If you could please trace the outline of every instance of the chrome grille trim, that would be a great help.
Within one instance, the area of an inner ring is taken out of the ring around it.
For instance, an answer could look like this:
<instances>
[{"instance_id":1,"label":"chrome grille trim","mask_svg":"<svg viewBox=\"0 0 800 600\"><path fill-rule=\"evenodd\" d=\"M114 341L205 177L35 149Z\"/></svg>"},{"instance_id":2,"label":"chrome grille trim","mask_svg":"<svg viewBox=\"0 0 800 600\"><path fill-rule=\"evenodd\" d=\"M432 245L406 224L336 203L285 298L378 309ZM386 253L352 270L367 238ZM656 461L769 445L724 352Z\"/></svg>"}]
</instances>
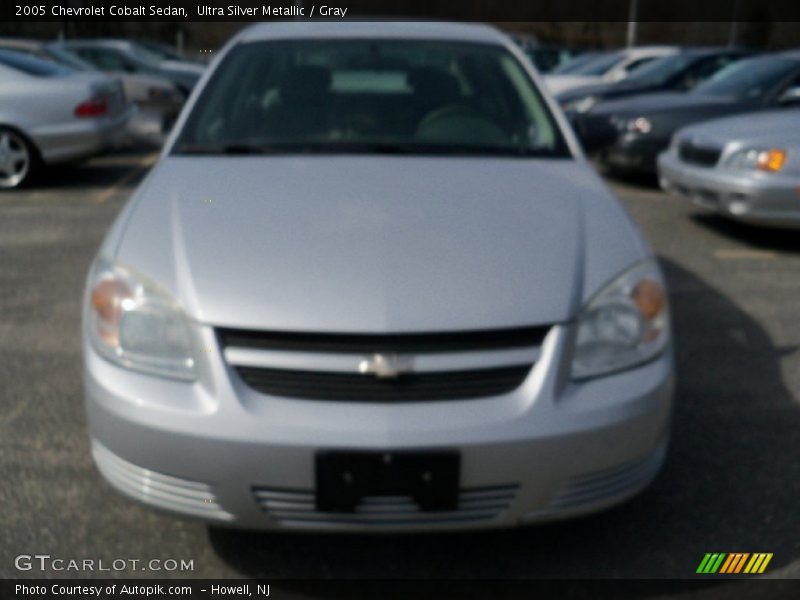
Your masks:
<instances>
[{"instance_id":1,"label":"chrome grille trim","mask_svg":"<svg viewBox=\"0 0 800 600\"><path fill-rule=\"evenodd\" d=\"M598 505L615 501L622 497L634 494L650 483L657 474L666 456L666 445L662 445L651 454L643 458L611 467L572 477L565 482L550 503L543 509L526 515L525 520L540 518L556 517L563 513L575 512Z\"/></svg>"},{"instance_id":2,"label":"chrome grille trim","mask_svg":"<svg viewBox=\"0 0 800 600\"><path fill-rule=\"evenodd\" d=\"M405 526L454 522L464 522L488 520L500 517L511 505L517 493L518 485L498 486L462 489L459 493L458 507L454 511L422 512L412 498L403 496L376 496L364 498L353 513L320 512L316 510L314 492L305 490L290 490L275 488L253 487L253 495L260 508L276 521L291 526L302 526L322 523L348 525L357 524L369 526Z\"/></svg>"},{"instance_id":3,"label":"chrome grille trim","mask_svg":"<svg viewBox=\"0 0 800 600\"><path fill-rule=\"evenodd\" d=\"M144 503L158 508L192 514L199 517L220 520L231 520L233 516L221 508L210 486L206 484L159 473L135 465L121 458L95 440L92 444L92 453L97 467L110 484L125 494Z\"/></svg>"},{"instance_id":4,"label":"chrome grille trim","mask_svg":"<svg viewBox=\"0 0 800 600\"><path fill-rule=\"evenodd\" d=\"M310 370L341 373L359 373L359 365L363 358L360 354L340 354L262 350L228 346L224 351L224 356L229 365L240 367L272 368L286 370ZM414 372L437 372L500 367L519 364L531 364L538 361L541 349L535 346L517 349L462 352L458 353L422 354L414 357Z\"/></svg>"}]
</instances>

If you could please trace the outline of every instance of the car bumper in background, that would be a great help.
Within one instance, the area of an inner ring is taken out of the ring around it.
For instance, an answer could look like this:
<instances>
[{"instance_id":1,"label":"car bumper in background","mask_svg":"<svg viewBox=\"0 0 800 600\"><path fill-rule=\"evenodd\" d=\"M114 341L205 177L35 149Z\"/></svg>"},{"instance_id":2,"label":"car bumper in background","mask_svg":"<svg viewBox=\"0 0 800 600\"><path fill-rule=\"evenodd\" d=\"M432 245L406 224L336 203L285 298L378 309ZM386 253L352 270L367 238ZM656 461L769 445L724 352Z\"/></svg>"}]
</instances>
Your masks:
<instances>
[{"instance_id":1,"label":"car bumper in background","mask_svg":"<svg viewBox=\"0 0 800 600\"><path fill-rule=\"evenodd\" d=\"M105 479L120 492L151 507L232 526L259 529L378 531L401 531L504 527L568 517L599 510L623 501L643 489L656 476L666 453L673 391L673 361L671 351L638 368L589 381L562 383L561 367L572 331L558 325L550 331L539 359L522 385L511 393L491 398L454 401L376 404L302 400L269 396L248 388L226 363L212 328L198 325L198 335L210 350L199 359L200 381L189 383L162 379L122 369L104 360L84 341L86 395L94 459ZM315 508L315 458L318 452L335 450L390 452L457 450L461 458L457 509L425 513L406 497L374 497L349 513L321 512Z\"/></svg>"},{"instance_id":2,"label":"car bumper in background","mask_svg":"<svg viewBox=\"0 0 800 600\"><path fill-rule=\"evenodd\" d=\"M115 115L106 117L75 119L68 123L38 129L30 133L40 153L42 160L47 164L57 164L85 158L103 151L124 139L127 124L136 112L135 106L131 105L124 110Z\"/></svg>"},{"instance_id":3,"label":"car bumper in background","mask_svg":"<svg viewBox=\"0 0 800 600\"><path fill-rule=\"evenodd\" d=\"M678 194L691 199L694 204L739 221L770 226L800 227L800 179L778 173L750 172L732 172L713 167L692 166L682 162L673 152L663 152L658 159L659 183L665 191Z\"/></svg>"},{"instance_id":4,"label":"car bumper in background","mask_svg":"<svg viewBox=\"0 0 800 600\"><path fill-rule=\"evenodd\" d=\"M655 173L657 168L657 158L659 154L667 145L667 141L646 139L622 134L615 143L605 148L598 153L598 159L604 165L611 168L630 172Z\"/></svg>"}]
</instances>

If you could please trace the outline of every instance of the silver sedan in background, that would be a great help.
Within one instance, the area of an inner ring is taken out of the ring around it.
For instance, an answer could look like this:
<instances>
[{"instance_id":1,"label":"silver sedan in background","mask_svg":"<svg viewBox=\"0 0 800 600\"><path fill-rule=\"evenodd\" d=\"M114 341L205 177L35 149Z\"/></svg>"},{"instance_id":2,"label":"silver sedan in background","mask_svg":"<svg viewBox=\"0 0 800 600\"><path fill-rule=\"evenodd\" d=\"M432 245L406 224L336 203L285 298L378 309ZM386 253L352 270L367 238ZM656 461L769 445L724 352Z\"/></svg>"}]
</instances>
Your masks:
<instances>
[{"instance_id":1,"label":"silver sedan in background","mask_svg":"<svg viewBox=\"0 0 800 600\"><path fill-rule=\"evenodd\" d=\"M30 180L41 166L61 163L89 156L109 146L120 137L135 109L125 99L121 84L116 80L100 73L74 71L70 68L13 51L0 50L0 126L0 189L17 187Z\"/></svg>"},{"instance_id":2,"label":"silver sedan in background","mask_svg":"<svg viewBox=\"0 0 800 600\"><path fill-rule=\"evenodd\" d=\"M718 119L682 129L676 133L668 150L661 154L658 161L659 181L664 190L688 197L697 205L738 221L770 226L800 227L800 107L749 115ZM796 93L800 98L800 87Z\"/></svg>"},{"instance_id":3,"label":"silver sedan in background","mask_svg":"<svg viewBox=\"0 0 800 600\"><path fill-rule=\"evenodd\" d=\"M128 72L123 70L118 70L108 73L121 82L127 99L138 107L138 117L133 121L142 121L147 124L155 123L160 133L168 131L181 109L186 97L169 79L153 74ZM18 51L45 60L52 61L79 71L90 71L101 72L96 66L82 59L59 43L29 39L11 38L0 38L0 48ZM132 130L140 130L143 124L131 122Z\"/></svg>"}]
</instances>

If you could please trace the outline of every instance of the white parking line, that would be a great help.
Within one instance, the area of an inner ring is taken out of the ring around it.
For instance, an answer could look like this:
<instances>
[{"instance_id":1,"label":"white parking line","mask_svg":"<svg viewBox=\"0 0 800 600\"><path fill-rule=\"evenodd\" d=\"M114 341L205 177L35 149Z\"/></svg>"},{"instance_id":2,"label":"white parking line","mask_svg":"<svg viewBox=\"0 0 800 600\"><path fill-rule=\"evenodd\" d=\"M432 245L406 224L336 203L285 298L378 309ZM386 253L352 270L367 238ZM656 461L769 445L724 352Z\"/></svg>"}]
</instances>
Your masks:
<instances>
[{"instance_id":1,"label":"white parking line","mask_svg":"<svg viewBox=\"0 0 800 600\"><path fill-rule=\"evenodd\" d=\"M738 249L718 249L714 251L714 257L723 260L768 260L777 258L777 254L775 252L762 250Z\"/></svg>"},{"instance_id":2,"label":"white parking line","mask_svg":"<svg viewBox=\"0 0 800 600\"><path fill-rule=\"evenodd\" d=\"M157 160L159 153L155 153L145 156L136 163L136 168L130 171L110 186L97 193L92 199L92 203L104 203L113 197L124 187L145 170L152 166Z\"/></svg>"}]
</instances>

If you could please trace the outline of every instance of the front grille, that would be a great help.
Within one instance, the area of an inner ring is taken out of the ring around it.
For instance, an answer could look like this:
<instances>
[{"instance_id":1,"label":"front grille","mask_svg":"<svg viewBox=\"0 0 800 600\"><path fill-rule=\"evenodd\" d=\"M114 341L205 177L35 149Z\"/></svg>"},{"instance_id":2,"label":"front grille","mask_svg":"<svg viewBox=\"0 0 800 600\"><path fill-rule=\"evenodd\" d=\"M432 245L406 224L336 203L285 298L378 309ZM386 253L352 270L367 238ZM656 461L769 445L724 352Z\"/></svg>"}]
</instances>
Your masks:
<instances>
[{"instance_id":1,"label":"front grille","mask_svg":"<svg viewBox=\"0 0 800 600\"><path fill-rule=\"evenodd\" d=\"M281 369L242 367L236 369L242 380L255 390L266 394L285 397L340 401L408 402L434 400L454 400L496 396L510 392L520 386L531 369L531 364L503 368L404 374L394 378L377 378L370 375Z\"/></svg>"},{"instance_id":2,"label":"front grille","mask_svg":"<svg viewBox=\"0 0 800 600\"><path fill-rule=\"evenodd\" d=\"M713 147L700 145L688 140L682 140L678 146L678 155L683 162L706 167L711 167L716 165L721 155L721 149Z\"/></svg>"},{"instance_id":3,"label":"front grille","mask_svg":"<svg viewBox=\"0 0 800 600\"><path fill-rule=\"evenodd\" d=\"M324 524L379 526L406 526L472 522L488 520L496 518L509 508L517 492L517 485L499 485L486 487L463 488L459 492L457 509L449 511L422 511L410 496L373 496L364 498L353 513L321 512L316 510L314 492L307 490L293 490L277 488L253 487L253 495L259 506L274 520L289 526L310 526Z\"/></svg>"},{"instance_id":4,"label":"front grille","mask_svg":"<svg viewBox=\"0 0 800 600\"><path fill-rule=\"evenodd\" d=\"M275 350L365 354L387 352L402 354L414 354L470 351L540 346L548 330L547 326L503 329L439 333L374 334L327 334L219 329L218 333L223 347L236 347Z\"/></svg>"},{"instance_id":5,"label":"front grille","mask_svg":"<svg viewBox=\"0 0 800 600\"><path fill-rule=\"evenodd\" d=\"M364 402L408 402L469 399L499 396L510 392L522 385L539 356L548 327L524 327L522 328L436 333L366 334L327 334L220 329L217 333L226 360L246 385L263 394L281 397L317 400Z\"/></svg>"}]
</instances>

